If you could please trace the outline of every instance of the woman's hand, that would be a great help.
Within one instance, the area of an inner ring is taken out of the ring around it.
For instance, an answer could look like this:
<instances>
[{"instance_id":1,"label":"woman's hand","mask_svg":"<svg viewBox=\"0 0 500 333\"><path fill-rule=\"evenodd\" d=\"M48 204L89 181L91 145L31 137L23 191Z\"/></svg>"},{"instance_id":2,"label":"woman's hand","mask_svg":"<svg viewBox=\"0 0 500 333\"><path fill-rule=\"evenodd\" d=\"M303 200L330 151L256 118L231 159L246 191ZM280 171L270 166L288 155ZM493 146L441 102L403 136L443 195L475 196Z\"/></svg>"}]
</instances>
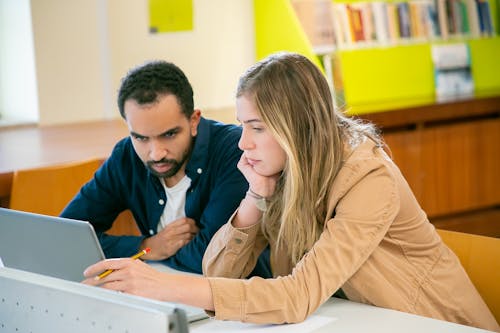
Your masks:
<instances>
[{"instance_id":1,"label":"woman's hand","mask_svg":"<svg viewBox=\"0 0 500 333\"><path fill-rule=\"evenodd\" d=\"M280 175L276 174L271 176L265 176L257 173L252 165L248 161L244 153L243 153L237 166L249 183L249 189L253 194L247 194L245 198L241 203L237 213L231 223L235 228L245 228L256 224L261 220L264 209L257 207L257 200L259 200L258 195L266 199L267 199L273 195Z\"/></svg>"},{"instance_id":2,"label":"woman's hand","mask_svg":"<svg viewBox=\"0 0 500 333\"><path fill-rule=\"evenodd\" d=\"M122 258L118 259L107 259L90 266L83 272L86 279L81 282L88 285L99 286L108 289L162 301L182 303L212 311L214 311L214 307L211 289L208 279L201 276L195 276L184 274L173 274L161 272L157 270L140 260L136 260L129 258ZM113 269L112 273L101 279L97 275L109 269Z\"/></svg>"},{"instance_id":3,"label":"woman's hand","mask_svg":"<svg viewBox=\"0 0 500 333\"><path fill-rule=\"evenodd\" d=\"M129 258L121 258L119 259L110 259L101 261L87 268L84 272L86 279L82 282L89 285L100 286L104 288L150 298L164 301L172 298L168 291L173 288L169 288L169 274L163 273L156 270L142 261ZM96 276L108 269L113 269L112 273L101 279Z\"/></svg>"},{"instance_id":4,"label":"woman's hand","mask_svg":"<svg viewBox=\"0 0 500 333\"><path fill-rule=\"evenodd\" d=\"M243 153L237 166L244 176L249 184L249 188L255 193L265 198L268 198L272 196L275 190L276 184L279 178L280 174L276 174L271 176L264 176L259 174L255 171L253 167L248 161L244 153Z\"/></svg>"}]
</instances>

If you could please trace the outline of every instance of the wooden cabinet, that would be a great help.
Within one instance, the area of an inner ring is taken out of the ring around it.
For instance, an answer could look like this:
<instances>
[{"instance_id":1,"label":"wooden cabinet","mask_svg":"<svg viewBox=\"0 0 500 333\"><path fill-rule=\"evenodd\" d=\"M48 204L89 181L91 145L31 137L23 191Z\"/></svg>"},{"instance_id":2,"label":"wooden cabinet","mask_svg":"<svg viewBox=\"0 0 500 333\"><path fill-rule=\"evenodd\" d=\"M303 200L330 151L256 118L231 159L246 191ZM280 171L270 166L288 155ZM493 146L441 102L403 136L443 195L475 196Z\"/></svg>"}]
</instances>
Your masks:
<instances>
[{"instance_id":1,"label":"wooden cabinet","mask_svg":"<svg viewBox=\"0 0 500 333\"><path fill-rule=\"evenodd\" d=\"M393 158L400 168L420 203L432 222L441 227L461 231L466 231L500 237L500 97L491 97L477 99L430 105L361 116L380 125L385 140L389 147Z\"/></svg>"}]
</instances>

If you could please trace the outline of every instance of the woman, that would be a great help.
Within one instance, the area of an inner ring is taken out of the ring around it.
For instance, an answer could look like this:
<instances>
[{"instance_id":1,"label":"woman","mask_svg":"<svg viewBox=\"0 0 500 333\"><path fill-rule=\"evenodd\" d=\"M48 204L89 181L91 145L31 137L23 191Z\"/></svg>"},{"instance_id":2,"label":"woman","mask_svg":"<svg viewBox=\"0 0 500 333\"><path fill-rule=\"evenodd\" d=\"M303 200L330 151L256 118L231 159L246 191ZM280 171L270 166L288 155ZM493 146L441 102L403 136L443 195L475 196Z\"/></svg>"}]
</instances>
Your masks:
<instances>
[{"instance_id":1,"label":"woman","mask_svg":"<svg viewBox=\"0 0 500 333\"><path fill-rule=\"evenodd\" d=\"M126 259L100 262L86 270L85 275L91 277L109 268L118 270L102 280L87 279L87 283L163 300L186 303L215 312L215 318L262 323L290 323L304 320L339 289L351 300L492 330L500 330L499 326L467 276L456 257L443 243L417 202L403 176L382 148L382 143L373 127L347 118L335 109L328 85L322 73L306 58L297 54L281 53L269 57L250 68L240 79L237 92L237 116L244 129L239 144L243 152L238 166L249 183L249 189L239 208L227 224L222 227L210 242L203 261L204 275L217 277L200 277L172 275L157 272L143 263ZM254 278L243 280L252 270L259 255L269 244L271 252L271 263L274 279Z\"/></svg>"}]
</instances>

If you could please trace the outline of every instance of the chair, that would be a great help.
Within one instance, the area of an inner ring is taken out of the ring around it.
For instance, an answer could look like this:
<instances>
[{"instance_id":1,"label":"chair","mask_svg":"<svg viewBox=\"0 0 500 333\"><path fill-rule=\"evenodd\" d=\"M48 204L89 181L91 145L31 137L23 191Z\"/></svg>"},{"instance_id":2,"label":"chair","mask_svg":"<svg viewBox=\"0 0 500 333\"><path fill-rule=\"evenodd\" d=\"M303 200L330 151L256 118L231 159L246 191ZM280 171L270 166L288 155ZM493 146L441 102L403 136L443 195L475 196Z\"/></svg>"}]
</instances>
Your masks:
<instances>
[{"instance_id":1,"label":"chair","mask_svg":"<svg viewBox=\"0 0 500 333\"><path fill-rule=\"evenodd\" d=\"M52 166L14 171L10 201L10 208L13 209L48 215L56 216L60 214L65 207L78 192L81 187L92 178L95 172L103 162L103 159L97 158L82 161L65 163ZM106 232L113 235L141 235L130 211L126 210L120 214L114 222L112 228Z\"/></svg>"},{"instance_id":2,"label":"chair","mask_svg":"<svg viewBox=\"0 0 500 333\"><path fill-rule=\"evenodd\" d=\"M477 290L481 295L498 322L500 322L500 238L496 238L447 230L437 229L438 232L445 244L456 254Z\"/></svg>"},{"instance_id":3,"label":"chair","mask_svg":"<svg viewBox=\"0 0 500 333\"><path fill-rule=\"evenodd\" d=\"M13 209L54 216L59 215L72 198L77 194L82 185L83 185L92 178L94 173L102 163L102 159L95 158L84 161L71 162L44 167L14 171L14 173L10 198L10 208Z\"/></svg>"}]
</instances>

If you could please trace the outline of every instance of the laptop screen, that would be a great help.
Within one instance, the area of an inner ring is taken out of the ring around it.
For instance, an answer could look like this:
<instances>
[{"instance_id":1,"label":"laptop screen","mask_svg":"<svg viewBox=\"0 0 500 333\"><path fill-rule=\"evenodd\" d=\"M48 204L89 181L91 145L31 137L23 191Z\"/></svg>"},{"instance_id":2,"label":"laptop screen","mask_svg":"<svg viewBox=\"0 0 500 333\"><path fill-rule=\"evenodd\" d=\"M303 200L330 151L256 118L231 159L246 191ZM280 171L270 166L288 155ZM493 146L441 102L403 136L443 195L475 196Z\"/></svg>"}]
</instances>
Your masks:
<instances>
[{"instance_id":1,"label":"laptop screen","mask_svg":"<svg viewBox=\"0 0 500 333\"><path fill-rule=\"evenodd\" d=\"M91 224L87 222L8 209L0 208L0 259L6 267L13 268L78 282L84 279L83 272L88 266L105 258L93 228Z\"/></svg>"}]
</instances>

